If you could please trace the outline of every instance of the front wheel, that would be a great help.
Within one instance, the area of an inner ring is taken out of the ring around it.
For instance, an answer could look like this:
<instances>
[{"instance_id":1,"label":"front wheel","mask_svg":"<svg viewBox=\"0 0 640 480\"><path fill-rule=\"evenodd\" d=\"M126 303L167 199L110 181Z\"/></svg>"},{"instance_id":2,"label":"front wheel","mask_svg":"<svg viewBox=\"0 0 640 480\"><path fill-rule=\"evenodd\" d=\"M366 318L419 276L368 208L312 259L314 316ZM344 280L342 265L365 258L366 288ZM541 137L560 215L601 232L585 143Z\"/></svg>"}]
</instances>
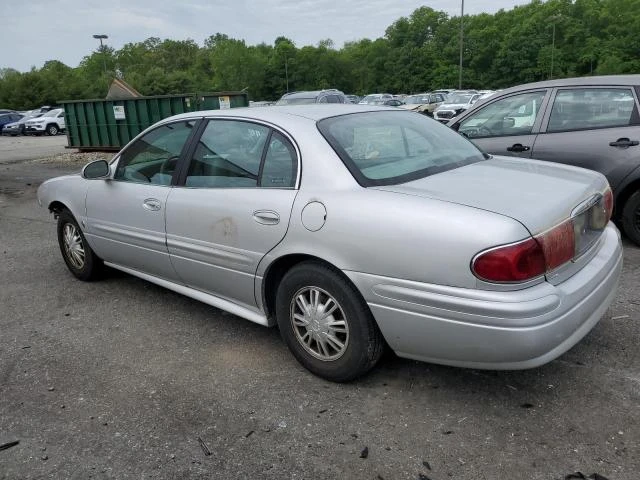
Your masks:
<instances>
[{"instance_id":1,"label":"front wheel","mask_svg":"<svg viewBox=\"0 0 640 480\"><path fill-rule=\"evenodd\" d=\"M640 191L637 191L628 198L623 207L622 216L623 229L626 234L635 244L640 245Z\"/></svg>"},{"instance_id":2,"label":"front wheel","mask_svg":"<svg viewBox=\"0 0 640 480\"><path fill-rule=\"evenodd\" d=\"M288 347L299 362L313 373L330 381L343 382L352 380L369 371L379 361L384 349L384 341L369 309L359 293L351 283L331 267L315 262L304 262L291 269L283 278L278 289L276 299L276 315L281 334Z\"/></svg>"},{"instance_id":3,"label":"front wheel","mask_svg":"<svg viewBox=\"0 0 640 480\"><path fill-rule=\"evenodd\" d=\"M74 276L83 281L90 281L98 277L102 270L103 264L101 259L97 257L87 242L80 228L72 214L68 210L64 210L59 214L57 228L59 246L64 260L68 268Z\"/></svg>"},{"instance_id":4,"label":"front wheel","mask_svg":"<svg viewBox=\"0 0 640 480\"><path fill-rule=\"evenodd\" d=\"M54 136L58 134L59 130L57 125L53 124L49 125L48 124L46 131L47 135L52 136Z\"/></svg>"}]
</instances>

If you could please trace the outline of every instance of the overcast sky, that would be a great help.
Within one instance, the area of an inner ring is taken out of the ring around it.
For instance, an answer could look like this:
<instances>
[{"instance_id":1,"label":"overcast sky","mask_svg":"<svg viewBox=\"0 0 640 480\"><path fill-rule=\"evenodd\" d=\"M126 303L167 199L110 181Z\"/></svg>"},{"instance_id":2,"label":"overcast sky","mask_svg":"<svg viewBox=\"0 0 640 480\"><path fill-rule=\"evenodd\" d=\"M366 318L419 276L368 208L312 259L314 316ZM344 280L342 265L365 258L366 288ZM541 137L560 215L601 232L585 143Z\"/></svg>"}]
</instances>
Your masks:
<instances>
[{"instance_id":1,"label":"overcast sky","mask_svg":"<svg viewBox=\"0 0 640 480\"><path fill-rule=\"evenodd\" d=\"M272 44L276 37L283 35L293 40L297 46L316 45L320 39L331 38L339 48L345 41L380 37L391 23L400 17L409 15L419 6L426 6L455 15L460 14L460 0L180 0L0 0L3 21L0 30L0 67L10 67L22 71L29 70L32 66L41 67L45 61L55 58L74 68L85 55L96 49L98 41L92 38L92 34L105 34L109 36L107 44L119 50L125 43L142 41L152 36L177 40L191 38L201 45L208 36L219 32L255 44L262 42ZM527 4L530 0L465 0L465 13L494 12L502 8L509 9L516 5Z\"/></svg>"}]
</instances>

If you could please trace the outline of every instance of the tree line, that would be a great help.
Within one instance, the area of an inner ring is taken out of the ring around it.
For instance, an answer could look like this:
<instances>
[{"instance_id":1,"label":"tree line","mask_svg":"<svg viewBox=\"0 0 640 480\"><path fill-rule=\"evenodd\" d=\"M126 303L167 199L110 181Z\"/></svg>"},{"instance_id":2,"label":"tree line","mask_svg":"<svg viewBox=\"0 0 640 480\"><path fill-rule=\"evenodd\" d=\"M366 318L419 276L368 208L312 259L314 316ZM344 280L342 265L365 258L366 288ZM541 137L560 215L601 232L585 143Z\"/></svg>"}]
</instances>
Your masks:
<instances>
[{"instance_id":1,"label":"tree line","mask_svg":"<svg viewBox=\"0 0 640 480\"><path fill-rule=\"evenodd\" d=\"M152 95L247 89L252 100L275 100L287 91L333 88L361 95L374 92L411 93L458 86L460 17L421 6L409 16L398 19L389 26L382 38L352 41L337 49L329 38L315 45L298 47L287 37L278 37L273 44L250 45L221 33L210 36L201 46L192 40L175 40L152 37L142 42L125 44L119 51L107 46L87 56L74 69L55 59L24 73L0 67L0 108L26 109L69 99L104 98L110 80L115 76L122 78L144 95ZM499 88L551 78L604 74L639 73L640 66L640 0L534 0L529 4L491 14L464 15L463 68L462 83L464 88Z\"/></svg>"}]
</instances>

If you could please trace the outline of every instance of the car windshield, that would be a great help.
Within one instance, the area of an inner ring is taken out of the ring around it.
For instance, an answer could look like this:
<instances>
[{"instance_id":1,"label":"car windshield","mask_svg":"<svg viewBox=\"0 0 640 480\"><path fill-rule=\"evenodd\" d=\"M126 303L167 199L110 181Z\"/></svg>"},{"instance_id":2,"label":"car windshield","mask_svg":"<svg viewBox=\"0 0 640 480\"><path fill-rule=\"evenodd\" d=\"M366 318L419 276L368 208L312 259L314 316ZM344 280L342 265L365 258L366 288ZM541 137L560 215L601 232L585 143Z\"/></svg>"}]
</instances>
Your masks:
<instances>
[{"instance_id":1,"label":"car windshield","mask_svg":"<svg viewBox=\"0 0 640 480\"><path fill-rule=\"evenodd\" d=\"M415 95L406 98L405 101L406 104L424 104L429 103L429 96L419 95Z\"/></svg>"},{"instance_id":2,"label":"car windshield","mask_svg":"<svg viewBox=\"0 0 640 480\"><path fill-rule=\"evenodd\" d=\"M51 110L47 112L42 116L44 117L54 117L61 113L61 110L57 109L58 110Z\"/></svg>"},{"instance_id":3,"label":"car windshield","mask_svg":"<svg viewBox=\"0 0 640 480\"><path fill-rule=\"evenodd\" d=\"M312 104L316 103L316 97L299 97L295 98L283 98L277 101L275 105L299 105Z\"/></svg>"},{"instance_id":4,"label":"car windshield","mask_svg":"<svg viewBox=\"0 0 640 480\"><path fill-rule=\"evenodd\" d=\"M318 122L318 128L340 157L359 183L364 186L399 184L480 161L487 157L472 143L446 126L420 115L411 112L399 111L381 111L352 114L328 118Z\"/></svg>"},{"instance_id":5,"label":"car windshield","mask_svg":"<svg viewBox=\"0 0 640 480\"><path fill-rule=\"evenodd\" d=\"M451 94L446 100L445 104L464 104L469 103L473 95L471 94Z\"/></svg>"}]
</instances>

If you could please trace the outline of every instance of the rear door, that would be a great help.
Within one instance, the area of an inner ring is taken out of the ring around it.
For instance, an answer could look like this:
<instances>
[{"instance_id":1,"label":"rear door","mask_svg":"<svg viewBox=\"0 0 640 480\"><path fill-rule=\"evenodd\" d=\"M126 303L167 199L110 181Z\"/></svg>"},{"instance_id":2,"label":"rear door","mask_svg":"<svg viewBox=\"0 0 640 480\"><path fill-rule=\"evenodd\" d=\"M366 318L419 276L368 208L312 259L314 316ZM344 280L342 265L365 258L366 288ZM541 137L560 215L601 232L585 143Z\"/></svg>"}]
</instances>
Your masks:
<instances>
[{"instance_id":1,"label":"rear door","mask_svg":"<svg viewBox=\"0 0 640 480\"><path fill-rule=\"evenodd\" d=\"M531 157L535 141L541 124L549 90L545 89L540 90L518 93L496 99L479 108L452 125L458 132L468 137L484 151L491 154L524 157Z\"/></svg>"},{"instance_id":2,"label":"rear door","mask_svg":"<svg viewBox=\"0 0 640 480\"><path fill-rule=\"evenodd\" d=\"M627 174L640 165L640 120L636 92L632 87L623 86L589 87L562 87L555 90L552 103L534 147L533 158L573 165L598 171L604 174L613 188L617 187Z\"/></svg>"},{"instance_id":3,"label":"rear door","mask_svg":"<svg viewBox=\"0 0 640 480\"><path fill-rule=\"evenodd\" d=\"M265 254L278 244L286 234L292 207L297 192L299 157L293 142L283 133L263 124L233 119L212 119L208 123L194 149L189 155L189 162L178 186L174 188L168 202L166 213L167 244L172 263L183 282L188 286L249 307L255 307L254 281L258 264Z\"/></svg>"}]
</instances>

